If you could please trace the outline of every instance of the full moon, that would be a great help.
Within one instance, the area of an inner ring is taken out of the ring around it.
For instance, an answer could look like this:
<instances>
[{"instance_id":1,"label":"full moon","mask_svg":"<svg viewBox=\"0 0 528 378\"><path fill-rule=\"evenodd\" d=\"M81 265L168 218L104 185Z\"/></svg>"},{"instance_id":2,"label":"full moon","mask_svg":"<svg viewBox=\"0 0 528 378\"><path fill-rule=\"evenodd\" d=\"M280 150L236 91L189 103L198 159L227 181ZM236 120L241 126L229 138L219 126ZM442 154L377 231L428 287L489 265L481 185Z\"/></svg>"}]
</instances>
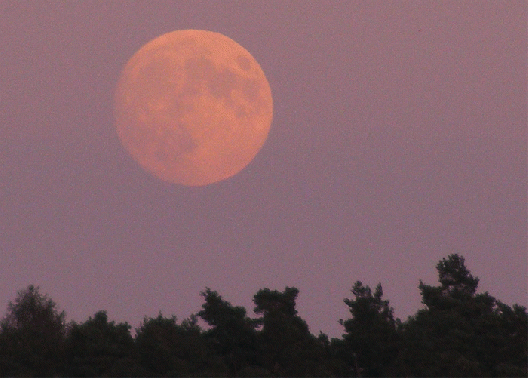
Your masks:
<instances>
[{"instance_id":1,"label":"full moon","mask_svg":"<svg viewBox=\"0 0 528 378\"><path fill-rule=\"evenodd\" d=\"M139 49L126 64L119 79L115 95L115 117L117 133L124 147L143 168L164 181L191 186L203 186L226 179L238 173L252 161L267 139L273 117L273 103L270 86L260 66L248 51L231 39L219 33L201 30L179 30L162 35L152 40Z\"/></svg>"}]
</instances>

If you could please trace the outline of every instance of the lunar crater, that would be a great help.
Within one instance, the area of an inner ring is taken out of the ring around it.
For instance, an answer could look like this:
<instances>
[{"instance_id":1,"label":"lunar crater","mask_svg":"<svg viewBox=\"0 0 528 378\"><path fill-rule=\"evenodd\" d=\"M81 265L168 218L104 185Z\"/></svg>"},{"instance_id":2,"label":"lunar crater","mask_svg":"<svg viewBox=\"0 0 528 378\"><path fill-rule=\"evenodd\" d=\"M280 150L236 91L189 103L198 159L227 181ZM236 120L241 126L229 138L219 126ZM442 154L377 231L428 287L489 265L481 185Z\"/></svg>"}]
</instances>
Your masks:
<instances>
[{"instance_id":1,"label":"lunar crater","mask_svg":"<svg viewBox=\"0 0 528 378\"><path fill-rule=\"evenodd\" d=\"M252 67L250 59L247 58L247 57L240 55L236 58L236 60L240 68L245 71L249 71L251 68Z\"/></svg>"}]
</instances>

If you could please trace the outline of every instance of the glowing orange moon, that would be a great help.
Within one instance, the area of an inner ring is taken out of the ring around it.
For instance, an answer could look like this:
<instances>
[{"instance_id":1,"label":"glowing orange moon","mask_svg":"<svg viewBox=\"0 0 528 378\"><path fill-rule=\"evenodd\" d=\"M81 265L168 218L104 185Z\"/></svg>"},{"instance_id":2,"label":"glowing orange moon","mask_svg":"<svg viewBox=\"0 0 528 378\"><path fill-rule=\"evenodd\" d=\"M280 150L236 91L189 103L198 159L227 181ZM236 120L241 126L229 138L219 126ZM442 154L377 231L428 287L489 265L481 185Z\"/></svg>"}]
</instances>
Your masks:
<instances>
[{"instance_id":1,"label":"glowing orange moon","mask_svg":"<svg viewBox=\"0 0 528 378\"><path fill-rule=\"evenodd\" d=\"M220 181L236 174L249 164L261 148L267 138L273 116L273 103L270 86L260 66L248 51L231 39L219 33L201 30L181 30L164 34L147 43L133 55L122 71L115 94L115 116L117 132L124 147L141 166L162 180L190 186L200 186Z\"/></svg>"}]
</instances>

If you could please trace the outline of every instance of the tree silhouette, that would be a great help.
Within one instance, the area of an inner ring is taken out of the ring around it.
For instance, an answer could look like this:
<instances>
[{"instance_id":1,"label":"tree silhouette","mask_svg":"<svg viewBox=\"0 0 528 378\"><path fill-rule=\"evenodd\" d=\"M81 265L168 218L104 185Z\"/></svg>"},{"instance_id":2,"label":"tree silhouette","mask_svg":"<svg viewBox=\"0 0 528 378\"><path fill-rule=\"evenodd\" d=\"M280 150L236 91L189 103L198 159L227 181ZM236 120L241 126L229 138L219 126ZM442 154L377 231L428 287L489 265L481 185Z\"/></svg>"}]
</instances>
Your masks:
<instances>
[{"instance_id":1,"label":"tree silhouette","mask_svg":"<svg viewBox=\"0 0 528 378\"><path fill-rule=\"evenodd\" d=\"M404 375L439 376L493 376L526 375L526 331L527 316L525 308L518 306L512 309L496 300L487 293L475 294L478 286L478 278L472 276L465 266L463 258L455 253L437 264L440 286L429 286L420 281L419 287L422 295L422 301L426 307L411 318L403 325L403 343L397 364L399 373Z\"/></svg>"},{"instance_id":2,"label":"tree silhouette","mask_svg":"<svg viewBox=\"0 0 528 378\"><path fill-rule=\"evenodd\" d=\"M255 313L262 315L258 322L263 326L259 334L259 342L261 347L264 366L272 375L285 376L327 375L328 373L322 360L324 353L324 340L318 340L311 334L305 321L297 315L296 300L299 290L292 287L287 287L281 292L266 288L259 291L254 297Z\"/></svg>"},{"instance_id":3,"label":"tree silhouette","mask_svg":"<svg viewBox=\"0 0 528 378\"><path fill-rule=\"evenodd\" d=\"M81 324L73 323L70 327L66 343L67 349L66 354L66 375L75 376L127 376L136 370L130 370L133 355L134 341L129 331L131 327L126 323L117 324L113 321L109 322L106 311L100 311Z\"/></svg>"},{"instance_id":4,"label":"tree silhouette","mask_svg":"<svg viewBox=\"0 0 528 378\"><path fill-rule=\"evenodd\" d=\"M155 376L165 376L182 375L189 376L202 375L210 359L206 346L201 334L201 330L198 326L194 317L177 324L176 317L164 318L161 313L155 318L146 318L140 328L138 328L135 341L138 358L142 366Z\"/></svg>"},{"instance_id":5,"label":"tree silhouette","mask_svg":"<svg viewBox=\"0 0 528 378\"><path fill-rule=\"evenodd\" d=\"M447 309L453 306L457 306L462 302L466 302L474 296L478 286L479 279L472 276L466 267L464 258L456 254L453 254L441 260L437 265L437 269L439 276L439 281L441 285L437 287L426 285L421 281L419 287L422 297L422 302L430 309Z\"/></svg>"},{"instance_id":6,"label":"tree silhouette","mask_svg":"<svg viewBox=\"0 0 528 378\"><path fill-rule=\"evenodd\" d=\"M343 300L349 307L351 318L343 322L345 329L344 342L346 353L346 358L357 376L377 376L390 375L389 369L398 352L398 336L393 311L387 300L382 300L383 292L381 284L377 286L373 295L369 286L364 286L360 280L354 284L352 291L354 298Z\"/></svg>"},{"instance_id":7,"label":"tree silhouette","mask_svg":"<svg viewBox=\"0 0 528 378\"><path fill-rule=\"evenodd\" d=\"M470 273L462 256L453 253L437 263L439 285L428 285L420 280L419 287L424 307L404 322L396 319L380 284L373 290L358 280L353 286L351 298L344 299L351 317L340 321L344 328L343 337L330 340L325 334L313 335L297 311L296 302L299 292L297 288L287 287L282 291L265 288L258 291L253 298L258 319L250 319L245 308L232 305L210 288L202 292L204 302L199 313L178 324L175 317L144 318L134 338L130 333L130 324L109 321L106 311L99 311L83 323L65 323L65 313L58 311L55 303L32 285L19 292L14 301L9 303L6 316L0 321L0 376L295 376L528 376L528 316L526 308L518 305L508 306L486 293L477 293L479 280ZM199 327L197 315L209 325L206 331Z\"/></svg>"},{"instance_id":8,"label":"tree silhouette","mask_svg":"<svg viewBox=\"0 0 528 378\"><path fill-rule=\"evenodd\" d=\"M61 357L63 353L63 345L65 333L65 312L58 312L56 304L47 296L40 294L38 286L29 285L26 289L19 292L15 301L9 303L7 315L0 324L0 372L1 376L19 375L40 376L51 376L61 373Z\"/></svg>"},{"instance_id":9,"label":"tree silhouette","mask_svg":"<svg viewBox=\"0 0 528 378\"><path fill-rule=\"evenodd\" d=\"M251 367L255 367L259 365L258 357L256 331L257 323L253 320L247 317L245 308L232 306L229 302L225 301L218 293L207 288L204 292L201 293L205 300L201 311L197 313L202 319L206 321L211 328L204 333L204 336L210 346L216 353L220 357L228 375L236 375L241 374L243 370ZM216 367L217 370L222 368Z\"/></svg>"}]
</instances>

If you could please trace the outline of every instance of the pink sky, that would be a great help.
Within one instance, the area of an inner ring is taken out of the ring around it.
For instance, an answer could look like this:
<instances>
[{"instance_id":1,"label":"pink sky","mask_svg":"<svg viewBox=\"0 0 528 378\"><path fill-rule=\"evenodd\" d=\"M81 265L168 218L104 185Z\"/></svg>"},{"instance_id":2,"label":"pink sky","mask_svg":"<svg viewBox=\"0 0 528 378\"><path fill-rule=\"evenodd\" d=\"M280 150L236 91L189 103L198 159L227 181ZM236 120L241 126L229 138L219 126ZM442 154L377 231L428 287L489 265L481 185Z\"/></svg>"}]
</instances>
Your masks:
<instances>
[{"instance_id":1,"label":"pink sky","mask_svg":"<svg viewBox=\"0 0 528 378\"><path fill-rule=\"evenodd\" d=\"M201 308L200 291L209 286L229 301L253 311L252 297L260 288L283 289L286 285L299 288L298 310L314 334L322 331L337 337L343 332L338 320L348 315L344 300L356 279L374 287L379 281L397 316L403 319L420 309L419 279L435 285L437 261L451 253L462 253L471 272L480 278L480 288L506 303L526 305L527 249L527 72L526 3L522 1L262 1L240 2L203 1L129 2L0 1L0 209L1 309L29 284L38 285L66 311L68 320L83 321L100 309L108 310L109 318L138 326L144 316L175 315L181 320ZM121 147L113 124L112 99L118 76L127 60L147 41L176 29L203 29L224 33L251 52L266 73L274 98L274 119L268 141L252 163L238 175L220 183L197 189L163 183L141 169Z\"/></svg>"}]
</instances>

